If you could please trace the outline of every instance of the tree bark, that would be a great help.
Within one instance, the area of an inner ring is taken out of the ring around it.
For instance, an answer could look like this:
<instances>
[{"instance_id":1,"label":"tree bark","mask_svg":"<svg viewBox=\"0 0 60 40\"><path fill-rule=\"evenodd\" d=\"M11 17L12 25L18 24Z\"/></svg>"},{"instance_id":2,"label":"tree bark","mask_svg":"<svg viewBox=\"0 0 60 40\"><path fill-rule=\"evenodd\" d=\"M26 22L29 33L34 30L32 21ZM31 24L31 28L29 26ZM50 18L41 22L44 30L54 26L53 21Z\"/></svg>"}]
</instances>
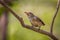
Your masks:
<instances>
[{"instance_id":1,"label":"tree bark","mask_svg":"<svg viewBox=\"0 0 60 40\"><path fill-rule=\"evenodd\" d=\"M1 18L0 16L0 22L1 32L2 36L1 34L2 40L6 40L6 35L8 22L8 11L4 11L2 14Z\"/></svg>"}]
</instances>

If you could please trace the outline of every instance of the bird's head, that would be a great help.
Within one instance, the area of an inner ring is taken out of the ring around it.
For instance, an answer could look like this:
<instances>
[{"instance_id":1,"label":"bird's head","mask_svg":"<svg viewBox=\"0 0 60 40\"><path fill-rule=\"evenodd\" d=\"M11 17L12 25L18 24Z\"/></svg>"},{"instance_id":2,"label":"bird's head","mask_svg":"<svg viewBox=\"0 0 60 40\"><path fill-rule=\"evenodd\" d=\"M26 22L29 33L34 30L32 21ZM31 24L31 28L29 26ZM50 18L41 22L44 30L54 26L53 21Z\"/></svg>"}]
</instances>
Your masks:
<instances>
[{"instance_id":1,"label":"bird's head","mask_svg":"<svg viewBox=\"0 0 60 40\"><path fill-rule=\"evenodd\" d=\"M32 17L34 16L32 12L24 12L27 16Z\"/></svg>"}]
</instances>

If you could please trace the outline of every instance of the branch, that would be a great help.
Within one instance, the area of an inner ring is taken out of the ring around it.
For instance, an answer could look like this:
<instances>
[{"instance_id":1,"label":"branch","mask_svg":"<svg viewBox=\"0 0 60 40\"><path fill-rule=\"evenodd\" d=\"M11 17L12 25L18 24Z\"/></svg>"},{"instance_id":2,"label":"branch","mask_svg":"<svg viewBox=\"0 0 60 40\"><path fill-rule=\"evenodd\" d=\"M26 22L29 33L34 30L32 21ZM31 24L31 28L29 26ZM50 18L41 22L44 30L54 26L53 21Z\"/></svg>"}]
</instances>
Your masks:
<instances>
[{"instance_id":1,"label":"branch","mask_svg":"<svg viewBox=\"0 0 60 40\"><path fill-rule=\"evenodd\" d=\"M51 25L50 33L53 34L53 28L55 19L58 13L60 4L60 0L58 0L57 6L54 17L53 18Z\"/></svg>"},{"instance_id":2,"label":"branch","mask_svg":"<svg viewBox=\"0 0 60 40\"><path fill-rule=\"evenodd\" d=\"M20 18L9 6L4 3L5 2L0 1L1 6L2 5L12 13L19 21L23 27L34 31L40 33L48 36L54 40L58 40L58 38L57 38L52 34L43 30L39 30L36 28L32 28L32 26L26 25L23 20L21 16Z\"/></svg>"}]
</instances>

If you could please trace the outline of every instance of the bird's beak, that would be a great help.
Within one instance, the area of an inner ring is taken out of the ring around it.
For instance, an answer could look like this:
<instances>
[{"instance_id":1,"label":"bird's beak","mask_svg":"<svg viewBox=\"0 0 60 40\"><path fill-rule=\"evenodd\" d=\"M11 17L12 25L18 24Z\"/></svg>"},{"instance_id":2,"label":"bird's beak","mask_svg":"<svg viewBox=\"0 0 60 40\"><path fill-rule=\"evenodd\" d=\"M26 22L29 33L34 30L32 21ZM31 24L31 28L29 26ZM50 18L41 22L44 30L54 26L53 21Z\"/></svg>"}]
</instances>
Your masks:
<instances>
[{"instance_id":1,"label":"bird's beak","mask_svg":"<svg viewBox=\"0 0 60 40\"><path fill-rule=\"evenodd\" d=\"M23 12L28 15L30 14L27 12Z\"/></svg>"}]
</instances>

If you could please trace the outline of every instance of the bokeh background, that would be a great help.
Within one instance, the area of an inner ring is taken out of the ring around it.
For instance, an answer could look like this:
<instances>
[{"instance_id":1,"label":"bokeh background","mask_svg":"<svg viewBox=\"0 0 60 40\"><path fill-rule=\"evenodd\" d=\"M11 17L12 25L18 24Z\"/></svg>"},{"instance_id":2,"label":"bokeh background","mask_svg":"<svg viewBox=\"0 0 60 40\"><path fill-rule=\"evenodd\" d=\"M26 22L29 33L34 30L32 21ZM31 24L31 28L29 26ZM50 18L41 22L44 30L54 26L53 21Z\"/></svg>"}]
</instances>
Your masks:
<instances>
[{"instance_id":1,"label":"bokeh background","mask_svg":"<svg viewBox=\"0 0 60 40\"><path fill-rule=\"evenodd\" d=\"M11 8L17 13L17 15L21 16L24 20L25 23L29 25L31 25L31 24L28 18L24 12L26 11L30 11L31 12L35 15L39 17L39 18L43 20L46 25L41 27L41 29L46 31L50 32L50 27L52 19L56 10L57 1L59 0L17 0L19 1L15 1L15 2ZM8 20L9 20L7 32L7 40L51 40L49 37L43 34L38 33L28 29L22 27L19 21L10 13L9 12L9 16ZM56 37L59 38L59 40L60 40L60 31L59 32L60 28L60 9L58 13L58 14L55 20L54 27L54 32L53 32ZM4 10L1 10L2 9L4 9L0 7L0 12L0 13Z\"/></svg>"}]
</instances>

